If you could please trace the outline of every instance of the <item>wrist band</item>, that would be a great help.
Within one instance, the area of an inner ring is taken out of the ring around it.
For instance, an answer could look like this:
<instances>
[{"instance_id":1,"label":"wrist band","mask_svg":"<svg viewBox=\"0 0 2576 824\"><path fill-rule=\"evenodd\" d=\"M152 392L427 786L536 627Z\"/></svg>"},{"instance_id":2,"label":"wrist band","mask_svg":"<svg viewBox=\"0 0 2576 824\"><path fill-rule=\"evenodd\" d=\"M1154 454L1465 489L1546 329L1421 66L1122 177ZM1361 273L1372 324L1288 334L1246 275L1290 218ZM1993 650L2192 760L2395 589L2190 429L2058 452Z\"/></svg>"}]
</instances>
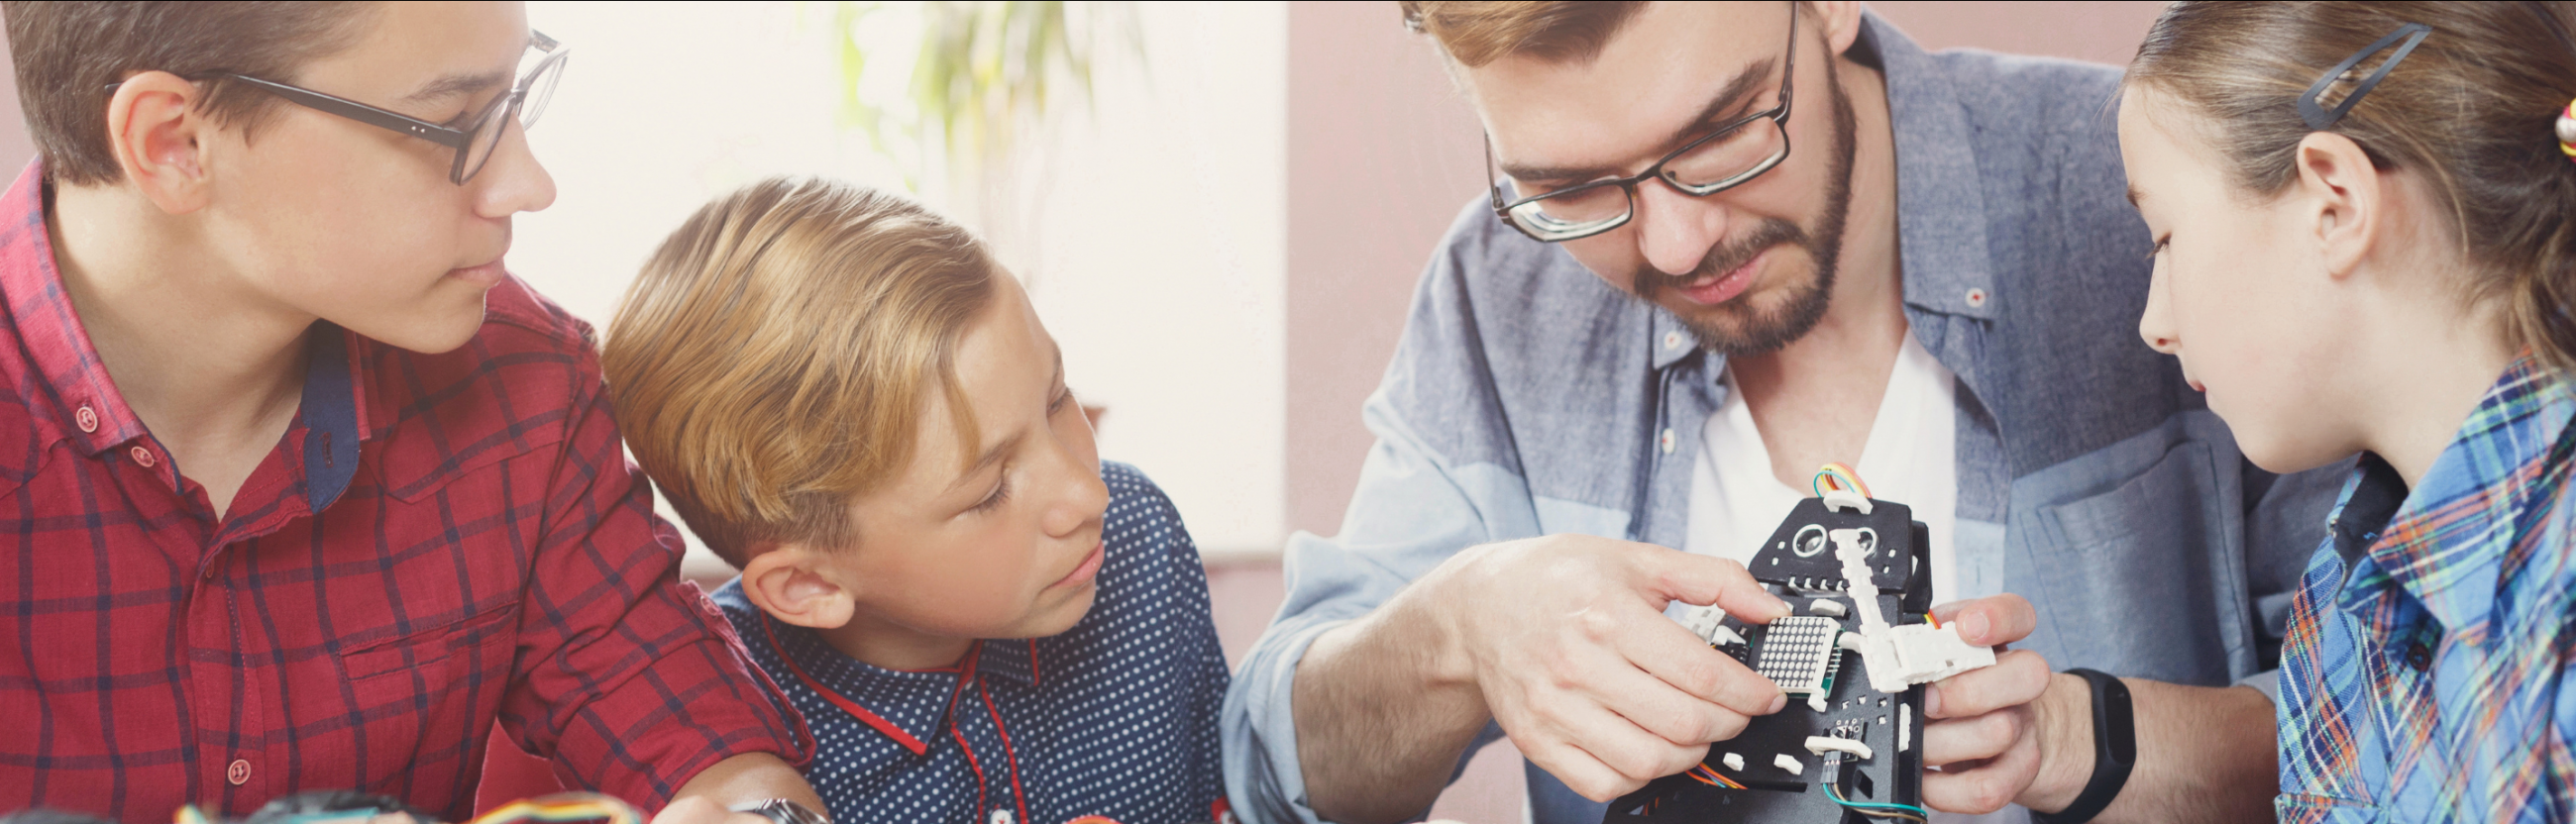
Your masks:
<instances>
[{"instance_id":1,"label":"wrist band","mask_svg":"<svg viewBox=\"0 0 2576 824\"><path fill-rule=\"evenodd\" d=\"M2130 775L2136 759L2135 735L2130 692L2118 678L2095 670L2078 668L2066 671L2067 674L2083 677L2091 686L2095 760L2091 777L2077 798L2064 810L2052 814L2033 811L2032 819L2041 824L2082 824L2096 817L2115 799Z\"/></svg>"}]
</instances>

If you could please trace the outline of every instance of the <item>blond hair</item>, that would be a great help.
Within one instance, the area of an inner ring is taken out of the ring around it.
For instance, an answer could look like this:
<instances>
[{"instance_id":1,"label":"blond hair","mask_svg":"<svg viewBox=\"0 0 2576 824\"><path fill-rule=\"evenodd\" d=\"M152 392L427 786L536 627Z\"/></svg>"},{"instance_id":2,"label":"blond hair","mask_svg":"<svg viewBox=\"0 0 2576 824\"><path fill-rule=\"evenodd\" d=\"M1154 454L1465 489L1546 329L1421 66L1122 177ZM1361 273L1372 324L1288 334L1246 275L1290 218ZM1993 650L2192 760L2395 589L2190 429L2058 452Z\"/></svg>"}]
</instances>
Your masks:
<instances>
[{"instance_id":1,"label":"blond hair","mask_svg":"<svg viewBox=\"0 0 2576 824\"><path fill-rule=\"evenodd\" d=\"M844 548L857 542L850 504L905 471L933 391L941 391L966 443L975 442L975 426L955 380L952 357L964 329L994 293L995 263L972 233L901 196L827 180L774 178L748 186L701 208L652 254L610 325L601 361L628 446L686 523L713 551L735 566L783 541Z\"/></svg>"},{"instance_id":2,"label":"blond hair","mask_svg":"<svg viewBox=\"0 0 2576 824\"><path fill-rule=\"evenodd\" d=\"M2123 83L2167 94L2201 119L2195 131L2223 160L2235 187L2254 198L2275 195L2297 179L2296 146L2312 131L2295 104L2314 82L2340 62L2407 23L2427 24L2432 33L2329 129L2356 142L2378 168L2414 170L2434 192L2448 228L2479 273L2461 286L2469 302L2503 299L2509 334L2544 364L2565 371L2576 364L2576 223L2576 168L2558 148L2552 124L2576 92L2576 10L2562 2L2482 3L2431 2L2176 2L2154 23ZM2321 95L2320 106L2336 106L2395 51L2384 49L2362 61Z\"/></svg>"},{"instance_id":3,"label":"blond hair","mask_svg":"<svg viewBox=\"0 0 2576 824\"><path fill-rule=\"evenodd\" d=\"M1509 55L1523 55L1549 62L1586 63L1597 57L1603 47L1644 4L1637 0L1582 2L1497 2L1493 0L1403 0L1399 3L1406 26L1414 31L1430 35L1451 59L1468 68L1477 68Z\"/></svg>"}]
</instances>

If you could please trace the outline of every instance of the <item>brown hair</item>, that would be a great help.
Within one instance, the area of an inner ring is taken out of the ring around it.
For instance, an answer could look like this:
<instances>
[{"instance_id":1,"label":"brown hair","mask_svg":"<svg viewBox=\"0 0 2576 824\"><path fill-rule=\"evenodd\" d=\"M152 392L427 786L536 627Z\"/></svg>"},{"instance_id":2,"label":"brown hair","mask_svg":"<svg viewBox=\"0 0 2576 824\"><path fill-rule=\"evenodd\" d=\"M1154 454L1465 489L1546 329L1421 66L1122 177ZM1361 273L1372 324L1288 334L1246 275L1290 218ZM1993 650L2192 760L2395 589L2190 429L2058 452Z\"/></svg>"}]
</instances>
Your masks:
<instances>
[{"instance_id":1,"label":"brown hair","mask_svg":"<svg viewBox=\"0 0 2576 824\"><path fill-rule=\"evenodd\" d=\"M291 83L305 64L341 51L363 33L376 4L361 2L2 2L18 92L27 124L51 180L70 185L113 183L122 175L109 143L103 106L110 94L104 88L142 71L163 71L193 79L213 73L232 73ZM272 95L220 78L208 78L198 105L215 122L249 131L257 127L281 102Z\"/></svg>"},{"instance_id":2,"label":"brown hair","mask_svg":"<svg viewBox=\"0 0 2576 824\"><path fill-rule=\"evenodd\" d=\"M2296 104L2321 74L2410 21L2431 27L2432 33L2330 129L2357 142L2379 168L2413 170L2434 192L2464 253L2482 272L2464 288L2471 303L2505 298L2509 333L2547 365L2564 371L2576 365L2576 238L2576 165L2558 150L2552 124L2576 92L2576 43L2569 34L2576 12L2562 2L2175 2L2152 27L2123 82L2169 95L2204 120L2196 131L2225 161L2235 184L2256 197L2276 194L2296 180L2295 148L2310 131ZM2330 109L2395 52L2394 46L2363 60L2322 96L2319 104Z\"/></svg>"},{"instance_id":3,"label":"brown hair","mask_svg":"<svg viewBox=\"0 0 2576 824\"><path fill-rule=\"evenodd\" d=\"M968 231L904 197L830 180L773 178L746 187L698 209L649 259L610 324L601 364L629 447L687 524L714 552L736 567L778 542L797 541L834 549L856 544L851 504L905 471L932 391L941 391L966 443L976 442L975 425L954 378L952 355L971 318L991 301L997 269L983 243Z\"/></svg>"},{"instance_id":4,"label":"brown hair","mask_svg":"<svg viewBox=\"0 0 2576 824\"><path fill-rule=\"evenodd\" d=\"M1597 57L1602 48L1644 4L1638 0L1608 0L1529 2L1498 2L1494 0L1399 0L1404 22L1413 31L1429 34L1449 57L1467 68L1480 67L1508 55L1524 55L1550 62L1587 62Z\"/></svg>"}]
</instances>

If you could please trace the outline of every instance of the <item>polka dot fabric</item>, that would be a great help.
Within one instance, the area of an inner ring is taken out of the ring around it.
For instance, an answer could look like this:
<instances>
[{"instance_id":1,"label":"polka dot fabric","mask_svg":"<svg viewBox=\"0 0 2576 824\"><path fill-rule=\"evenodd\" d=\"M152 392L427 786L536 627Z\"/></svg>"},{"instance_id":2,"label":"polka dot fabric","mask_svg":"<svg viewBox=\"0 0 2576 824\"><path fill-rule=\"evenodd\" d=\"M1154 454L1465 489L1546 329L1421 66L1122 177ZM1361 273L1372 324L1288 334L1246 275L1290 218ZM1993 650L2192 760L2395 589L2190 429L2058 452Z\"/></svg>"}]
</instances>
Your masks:
<instances>
[{"instance_id":1,"label":"polka dot fabric","mask_svg":"<svg viewBox=\"0 0 2576 824\"><path fill-rule=\"evenodd\" d=\"M809 722L818 750L804 771L837 822L942 822L946 824L1065 824L1090 816L1121 824L1180 824L1217 820L1225 807L1216 723L1229 676L1210 615L1204 568L1177 512L1157 486L1131 466L1104 462L1103 473L1111 498L1105 517L1104 555L1094 607L1070 631L1050 638L980 641L956 666L929 671L892 671L857 662L832 649L809 630L771 620L748 602L736 580L713 595L752 653Z\"/></svg>"}]
</instances>

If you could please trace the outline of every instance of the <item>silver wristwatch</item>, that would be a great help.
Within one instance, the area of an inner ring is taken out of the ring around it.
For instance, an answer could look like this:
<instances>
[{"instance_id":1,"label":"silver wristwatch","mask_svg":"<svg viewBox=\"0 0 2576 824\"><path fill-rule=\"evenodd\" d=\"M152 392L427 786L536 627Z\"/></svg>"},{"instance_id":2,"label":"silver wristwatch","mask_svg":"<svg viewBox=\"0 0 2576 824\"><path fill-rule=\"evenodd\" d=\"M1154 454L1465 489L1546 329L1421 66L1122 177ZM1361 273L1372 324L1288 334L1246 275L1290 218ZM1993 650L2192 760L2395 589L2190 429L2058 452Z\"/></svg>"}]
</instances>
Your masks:
<instances>
[{"instance_id":1,"label":"silver wristwatch","mask_svg":"<svg viewBox=\"0 0 2576 824\"><path fill-rule=\"evenodd\" d=\"M775 798L731 807L731 811L749 813L761 816L777 824L831 824L827 817L791 800L780 798Z\"/></svg>"}]
</instances>

